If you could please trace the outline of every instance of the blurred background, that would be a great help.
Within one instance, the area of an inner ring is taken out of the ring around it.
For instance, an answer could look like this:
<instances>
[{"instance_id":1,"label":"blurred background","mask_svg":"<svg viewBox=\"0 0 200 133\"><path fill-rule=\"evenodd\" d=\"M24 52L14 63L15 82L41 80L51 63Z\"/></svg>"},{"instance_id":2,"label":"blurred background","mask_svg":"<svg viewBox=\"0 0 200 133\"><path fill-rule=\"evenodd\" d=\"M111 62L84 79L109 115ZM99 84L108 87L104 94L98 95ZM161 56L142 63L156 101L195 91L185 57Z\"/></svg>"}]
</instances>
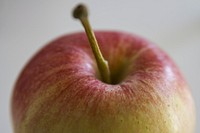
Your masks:
<instances>
[{"instance_id":1,"label":"blurred background","mask_svg":"<svg viewBox=\"0 0 200 133\"><path fill-rule=\"evenodd\" d=\"M200 116L198 112L200 111L200 59L200 0L167 0L163 1L157 0L105 0L98 1L90 0L84 0L82 1L76 0L0 0L0 133L12 133L12 127L10 113L10 102L12 90L17 77L24 66L33 54L50 41L64 34L69 34L83 29L79 22L71 18L71 9L78 3L84 3L89 6L91 24L94 29L109 30L115 30L124 31L140 35L154 42L171 56L181 70L191 87L191 90L195 100L197 112L197 124L196 133L200 133Z\"/></svg>"}]
</instances>

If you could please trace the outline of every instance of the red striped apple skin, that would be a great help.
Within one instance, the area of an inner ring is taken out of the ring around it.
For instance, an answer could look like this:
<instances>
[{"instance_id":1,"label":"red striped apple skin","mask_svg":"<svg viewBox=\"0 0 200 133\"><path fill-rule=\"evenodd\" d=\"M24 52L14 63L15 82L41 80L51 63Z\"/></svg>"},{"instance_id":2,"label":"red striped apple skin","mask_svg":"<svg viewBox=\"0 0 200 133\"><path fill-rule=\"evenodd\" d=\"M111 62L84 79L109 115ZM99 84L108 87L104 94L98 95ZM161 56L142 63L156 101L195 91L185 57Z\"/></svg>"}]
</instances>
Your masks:
<instances>
[{"instance_id":1,"label":"red striped apple skin","mask_svg":"<svg viewBox=\"0 0 200 133\"><path fill-rule=\"evenodd\" d=\"M111 72L112 84L103 83L99 78L96 63L92 53L85 33L75 33L70 35L66 35L51 42L43 48L30 60L21 73L14 88L12 99L12 114L14 133L108 133L194 133L195 121L195 114L194 103L190 91L186 82L176 66L166 53L161 50L154 44L138 36L121 32L107 31L97 31L95 33L101 50L106 60L108 60Z\"/></svg>"}]
</instances>

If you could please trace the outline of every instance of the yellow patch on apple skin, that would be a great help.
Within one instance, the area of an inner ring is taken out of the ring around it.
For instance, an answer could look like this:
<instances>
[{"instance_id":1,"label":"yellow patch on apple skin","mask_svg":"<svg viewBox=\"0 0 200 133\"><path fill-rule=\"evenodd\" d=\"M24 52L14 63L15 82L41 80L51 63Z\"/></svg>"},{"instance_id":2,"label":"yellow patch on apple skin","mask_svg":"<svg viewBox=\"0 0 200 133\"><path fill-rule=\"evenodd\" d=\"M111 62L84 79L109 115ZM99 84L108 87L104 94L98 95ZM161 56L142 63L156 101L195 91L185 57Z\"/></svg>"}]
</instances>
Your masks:
<instances>
[{"instance_id":1,"label":"yellow patch on apple skin","mask_svg":"<svg viewBox=\"0 0 200 133\"><path fill-rule=\"evenodd\" d=\"M85 110L84 108L86 108L84 103L80 103L70 111L65 110L66 115L61 116L57 116L61 120L55 120L57 123L50 125L47 124L57 117L53 114L59 112L60 106L52 103L52 106L45 108L49 108L48 112L44 112L44 115L36 121L33 121L34 118L39 116L38 111L43 108L43 103L52 97L56 95L57 87L56 85L48 88L48 93L45 91L38 92L36 95L37 99L32 103L30 105L25 117L17 131L17 133L38 133L36 132L45 133L45 132L52 133L58 132L61 133L100 133L187 133L192 132L190 126L187 128L190 123L186 123L190 120L187 107L181 98L178 93L174 93L169 97L162 96L163 101L156 104L149 102L139 104L131 103L135 105L125 106L121 106L120 99L112 91L104 92L104 93L99 106L99 110L94 115L90 110L91 107ZM113 95L109 95L109 93L113 93ZM185 125L185 127L181 127L181 125ZM110 107L108 109L106 104ZM179 122L186 122L183 124Z\"/></svg>"},{"instance_id":2,"label":"yellow patch on apple skin","mask_svg":"<svg viewBox=\"0 0 200 133\"><path fill-rule=\"evenodd\" d=\"M50 97L53 96L53 95L56 90L56 86L53 86L48 88L48 92L46 93L42 93L45 91L39 92L36 94L34 99L32 103L30 103L29 107L26 113L25 114L24 118L20 124L18 128L17 126L17 133L30 133L35 132L34 129L35 124L37 125L37 123L32 123L31 122L33 118L37 117L38 114L37 113L42 106L46 106L47 105L43 105L44 101Z\"/></svg>"},{"instance_id":3,"label":"yellow patch on apple skin","mask_svg":"<svg viewBox=\"0 0 200 133\"><path fill-rule=\"evenodd\" d=\"M171 108L171 113L173 120L175 126L176 124L177 130L177 132L184 133L194 133L195 119L195 114L194 103L191 97L191 95L188 89L189 88L182 87L180 90L180 91L174 93L171 103L172 107Z\"/></svg>"}]
</instances>

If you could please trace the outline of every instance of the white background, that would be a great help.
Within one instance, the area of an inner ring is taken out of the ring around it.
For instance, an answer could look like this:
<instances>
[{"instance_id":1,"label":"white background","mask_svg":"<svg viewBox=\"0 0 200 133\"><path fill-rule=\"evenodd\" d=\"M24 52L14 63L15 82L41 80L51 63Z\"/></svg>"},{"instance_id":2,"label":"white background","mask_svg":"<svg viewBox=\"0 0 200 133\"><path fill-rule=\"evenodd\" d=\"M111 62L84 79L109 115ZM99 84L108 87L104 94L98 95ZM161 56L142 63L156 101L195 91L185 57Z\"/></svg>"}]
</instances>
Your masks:
<instances>
[{"instance_id":1,"label":"white background","mask_svg":"<svg viewBox=\"0 0 200 133\"><path fill-rule=\"evenodd\" d=\"M94 29L121 30L140 35L154 42L167 52L175 61L180 68L183 74L191 87L192 92L196 103L197 113L197 128L196 133L200 133L200 116L198 113L200 110L200 53L200 0L166 0L164 1L158 0L100 0L89 0L81 2L87 4L90 10L90 17L91 23ZM71 9L81 1L73 0L0 0L0 133L11 133L12 131L10 112L10 101L12 88L18 75L22 68L32 55L48 42L57 37L64 34L82 30L83 29L78 21L75 21L71 16Z\"/></svg>"}]
</instances>

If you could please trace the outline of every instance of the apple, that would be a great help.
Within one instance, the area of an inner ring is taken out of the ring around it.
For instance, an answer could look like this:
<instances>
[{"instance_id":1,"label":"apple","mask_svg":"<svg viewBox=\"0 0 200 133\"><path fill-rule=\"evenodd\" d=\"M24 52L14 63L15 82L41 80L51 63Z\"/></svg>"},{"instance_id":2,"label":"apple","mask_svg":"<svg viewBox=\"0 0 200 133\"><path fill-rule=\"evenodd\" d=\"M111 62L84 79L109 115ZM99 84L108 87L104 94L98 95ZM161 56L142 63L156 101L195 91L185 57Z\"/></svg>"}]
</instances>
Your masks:
<instances>
[{"instance_id":1,"label":"apple","mask_svg":"<svg viewBox=\"0 0 200 133\"><path fill-rule=\"evenodd\" d=\"M30 60L21 73L14 88L12 99L12 116L14 131L16 133L194 133L195 123L195 109L193 99L189 88L185 80L177 67L167 54L151 42L139 36L127 33L114 31L96 31L95 36L88 21L86 8L80 4L74 11L74 17L79 19L85 28L86 34L82 32L63 36L51 42L43 48Z\"/></svg>"}]
</instances>

